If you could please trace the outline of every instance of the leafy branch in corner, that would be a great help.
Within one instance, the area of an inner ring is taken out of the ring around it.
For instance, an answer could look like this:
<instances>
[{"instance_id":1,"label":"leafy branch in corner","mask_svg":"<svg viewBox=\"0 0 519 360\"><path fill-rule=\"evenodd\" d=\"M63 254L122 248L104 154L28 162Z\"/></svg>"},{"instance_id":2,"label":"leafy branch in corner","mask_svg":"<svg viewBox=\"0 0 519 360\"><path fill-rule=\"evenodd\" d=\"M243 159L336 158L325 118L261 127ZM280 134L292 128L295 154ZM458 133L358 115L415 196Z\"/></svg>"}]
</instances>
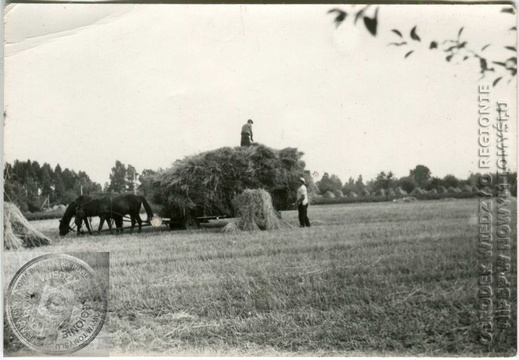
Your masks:
<instances>
[{"instance_id":1,"label":"leafy branch in corner","mask_svg":"<svg viewBox=\"0 0 519 360\"><path fill-rule=\"evenodd\" d=\"M505 46L504 48L515 53L503 61L491 61L484 51L489 48L493 44L488 44L477 50L469 46L468 40L462 39L464 27L460 27L456 39L449 39L441 42L433 40L429 43L428 50L433 50L444 51L446 62L451 62L455 59L459 60L463 62L472 58L477 58L479 62L481 76L480 80L484 78L489 72L497 75L492 84L494 87L505 77L509 79L508 84L517 75L517 50L515 46ZM395 41L388 44L388 46L400 47L405 50L404 60L411 56L422 41L421 37L418 35L417 24L409 32L408 38L398 29L391 29L392 34L398 37ZM371 5L365 5L359 10L353 12L353 25L356 25L361 17L368 32L373 36L377 36L379 7L375 8L374 13L371 18L365 14ZM335 14L334 22L337 28L347 20L349 13L339 8L335 8L328 11L328 14ZM512 7L504 7L501 11L502 13L515 15L515 9ZM509 29L509 31L517 31L516 25Z\"/></svg>"}]
</instances>

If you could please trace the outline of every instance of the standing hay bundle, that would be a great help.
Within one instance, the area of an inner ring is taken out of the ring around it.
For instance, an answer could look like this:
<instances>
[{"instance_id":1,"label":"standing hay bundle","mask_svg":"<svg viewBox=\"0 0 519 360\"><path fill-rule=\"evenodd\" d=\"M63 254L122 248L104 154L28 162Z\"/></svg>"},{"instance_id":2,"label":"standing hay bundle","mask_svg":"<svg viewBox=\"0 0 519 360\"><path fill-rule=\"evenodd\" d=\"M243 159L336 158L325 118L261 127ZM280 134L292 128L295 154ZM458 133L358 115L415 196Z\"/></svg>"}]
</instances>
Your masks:
<instances>
[{"instance_id":1,"label":"standing hay bundle","mask_svg":"<svg viewBox=\"0 0 519 360\"><path fill-rule=\"evenodd\" d=\"M331 199L336 197L334 193L331 191L327 191L323 196L324 198Z\"/></svg>"},{"instance_id":2,"label":"standing hay bundle","mask_svg":"<svg viewBox=\"0 0 519 360\"><path fill-rule=\"evenodd\" d=\"M400 187L398 187L395 189L395 193L398 195L407 195L407 192Z\"/></svg>"},{"instance_id":3,"label":"standing hay bundle","mask_svg":"<svg viewBox=\"0 0 519 360\"><path fill-rule=\"evenodd\" d=\"M423 195L425 193L424 190L419 187L417 187L409 194L414 195Z\"/></svg>"},{"instance_id":4,"label":"standing hay bundle","mask_svg":"<svg viewBox=\"0 0 519 360\"><path fill-rule=\"evenodd\" d=\"M246 231L265 230L269 230L278 229L289 226L287 223L282 220L280 214L276 212L272 204L272 199L269 193L262 189L248 189L233 200L234 205L237 210L237 214L239 218L237 222L231 222L222 230L225 232L235 231L237 229Z\"/></svg>"},{"instance_id":5,"label":"standing hay bundle","mask_svg":"<svg viewBox=\"0 0 519 360\"><path fill-rule=\"evenodd\" d=\"M359 196L370 196L370 192L366 189L362 189L359 193Z\"/></svg>"},{"instance_id":6,"label":"standing hay bundle","mask_svg":"<svg viewBox=\"0 0 519 360\"><path fill-rule=\"evenodd\" d=\"M444 194L448 193L447 188L444 187L446 186L440 185L437 189L439 194Z\"/></svg>"},{"instance_id":7,"label":"standing hay bundle","mask_svg":"<svg viewBox=\"0 0 519 360\"><path fill-rule=\"evenodd\" d=\"M334 190L333 192L335 196L335 197L339 198L343 198L344 196L343 192L341 191L343 190Z\"/></svg>"},{"instance_id":8,"label":"standing hay bundle","mask_svg":"<svg viewBox=\"0 0 519 360\"><path fill-rule=\"evenodd\" d=\"M18 249L22 247L27 247L27 248L50 244L51 240L40 232L34 229L21 212L14 204L6 202L4 204L4 249Z\"/></svg>"},{"instance_id":9,"label":"standing hay bundle","mask_svg":"<svg viewBox=\"0 0 519 360\"><path fill-rule=\"evenodd\" d=\"M386 191L384 189L380 189L376 191L373 195L378 196L383 196L385 197L386 195Z\"/></svg>"}]
</instances>

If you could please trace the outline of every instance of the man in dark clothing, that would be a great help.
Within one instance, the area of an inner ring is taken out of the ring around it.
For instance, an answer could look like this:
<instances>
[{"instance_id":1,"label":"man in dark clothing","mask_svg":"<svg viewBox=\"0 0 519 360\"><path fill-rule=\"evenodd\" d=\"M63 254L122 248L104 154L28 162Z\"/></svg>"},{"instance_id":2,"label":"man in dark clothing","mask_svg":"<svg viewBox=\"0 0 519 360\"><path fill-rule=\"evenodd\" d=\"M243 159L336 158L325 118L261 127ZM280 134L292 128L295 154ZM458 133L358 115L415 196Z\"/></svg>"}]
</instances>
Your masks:
<instances>
[{"instance_id":1,"label":"man in dark clothing","mask_svg":"<svg viewBox=\"0 0 519 360\"><path fill-rule=\"evenodd\" d=\"M253 122L250 118L245 125L243 125L241 132L241 146L247 147L250 146L253 141L253 137L252 126Z\"/></svg>"}]
</instances>

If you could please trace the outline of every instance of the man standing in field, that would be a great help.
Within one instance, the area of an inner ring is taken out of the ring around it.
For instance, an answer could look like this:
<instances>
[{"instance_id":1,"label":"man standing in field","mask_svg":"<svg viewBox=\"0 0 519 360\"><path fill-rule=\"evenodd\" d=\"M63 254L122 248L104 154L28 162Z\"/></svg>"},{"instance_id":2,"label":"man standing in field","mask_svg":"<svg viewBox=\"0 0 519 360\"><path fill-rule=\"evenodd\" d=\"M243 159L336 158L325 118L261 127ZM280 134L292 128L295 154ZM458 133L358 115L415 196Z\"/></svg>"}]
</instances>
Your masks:
<instances>
[{"instance_id":1,"label":"man standing in field","mask_svg":"<svg viewBox=\"0 0 519 360\"><path fill-rule=\"evenodd\" d=\"M241 146L244 147L249 147L253 141L253 137L252 126L253 122L250 118L246 124L242 126L241 135Z\"/></svg>"},{"instance_id":2,"label":"man standing in field","mask_svg":"<svg viewBox=\"0 0 519 360\"><path fill-rule=\"evenodd\" d=\"M309 205L308 198L308 194L307 189L305 185L305 180L302 176L299 180L301 185L297 191L297 198L296 203L298 207L298 213L299 217L300 227L310 227L310 223L307 215L308 203Z\"/></svg>"}]
</instances>

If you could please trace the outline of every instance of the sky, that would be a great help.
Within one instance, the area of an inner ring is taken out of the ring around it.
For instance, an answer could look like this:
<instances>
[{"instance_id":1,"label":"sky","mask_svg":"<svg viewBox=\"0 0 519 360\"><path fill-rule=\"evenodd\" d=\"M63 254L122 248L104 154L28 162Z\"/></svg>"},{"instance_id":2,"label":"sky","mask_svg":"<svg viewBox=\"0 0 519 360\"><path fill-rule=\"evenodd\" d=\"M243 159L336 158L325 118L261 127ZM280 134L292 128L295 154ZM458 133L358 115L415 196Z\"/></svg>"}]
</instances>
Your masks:
<instances>
[{"instance_id":1,"label":"sky","mask_svg":"<svg viewBox=\"0 0 519 360\"><path fill-rule=\"evenodd\" d=\"M177 159L221 147L239 145L241 125L253 118L254 141L275 148L296 147L303 152L307 168L321 175L325 172L338 175L343 181L361 174L365 180L373 178L381 171L392 171L397 177L406 176L418 163L429 167L434 177L452 174L461 178L478 171L478 84L491 85L500 72L494 72L480 81L479 61L473 57L463 62L459 56L448 63L442 50L429 50L429 42L456 38L462 26L462 39L468 41L470 47L494 61L501 61L515 54L503 46L516 46L515 15L500 12L504 5L380 5L377 36L371 36L360 19L354 26L352 12L360 10L360 5L153 5L103 4L16 4L5 8L4 161L31 160L86 172L95 182L106 183L116 160L133 165L137 170L167 168ZM498 99L508 101L511 106L510 116L516 120L516 80L504 77L491 91L492 107ZM517 123L510 121L510 168L517 170ZM337 7L350 13L345 22L336 28L329 10ZM390 29L399 29L408 43L401 47L387 45L402 40ZM416 24L420 42L409 39L410 30ZM373 16L376 6L370 6L365 15ZM493 44L481 53L480 48L489 43Z\"/></svg>"}]
</instances>

